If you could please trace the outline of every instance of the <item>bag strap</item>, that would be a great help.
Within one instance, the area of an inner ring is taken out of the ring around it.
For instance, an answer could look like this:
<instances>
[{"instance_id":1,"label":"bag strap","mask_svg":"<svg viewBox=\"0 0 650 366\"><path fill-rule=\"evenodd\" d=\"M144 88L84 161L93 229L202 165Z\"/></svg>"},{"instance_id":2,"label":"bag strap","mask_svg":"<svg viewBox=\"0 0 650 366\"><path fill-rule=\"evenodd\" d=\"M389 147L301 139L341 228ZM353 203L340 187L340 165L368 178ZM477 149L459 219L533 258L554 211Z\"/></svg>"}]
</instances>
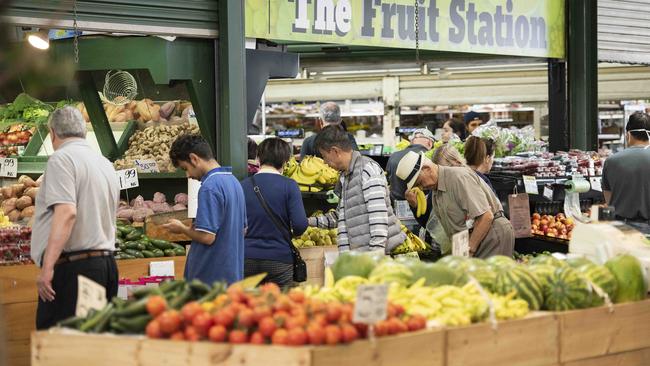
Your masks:
<instances>
[{"instance_id":1,"label":"bag strap","mask_svg":"<svg viewBox=\"0 0 650 366\"><path fill-rule=\"evenodd\" d=\"M253 189L261 205L264 209L269 217L276 227L283 235L290 245L292 251L294 255L300 256L298 251L293 244L292 239L292 234L289 228L271 209L262 195L260 189L255 180L255 176L251 176L251 180L253 184Z\"/></svg>"}]
</instances>

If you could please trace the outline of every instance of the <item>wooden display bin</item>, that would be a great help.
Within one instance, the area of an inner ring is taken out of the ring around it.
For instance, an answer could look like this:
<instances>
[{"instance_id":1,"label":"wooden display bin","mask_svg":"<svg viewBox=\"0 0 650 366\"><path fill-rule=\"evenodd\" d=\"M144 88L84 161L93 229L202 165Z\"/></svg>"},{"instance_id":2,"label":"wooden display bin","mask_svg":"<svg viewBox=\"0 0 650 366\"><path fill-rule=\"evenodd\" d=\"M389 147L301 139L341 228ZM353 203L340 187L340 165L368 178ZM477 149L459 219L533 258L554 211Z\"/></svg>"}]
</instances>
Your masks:
<instances>
[{"instance_id":1,"label":"wooden display bin","mask_svg":"<svg viewBox=\"0 0 650 366\"><path fill-rule=\"evenodd\" d=\"M595 308L557 313L560 330L560 360L563 364L572 365L650 365L650 299L644 301L628 303L617 304L611 309L605 306Z\"/></svg>"},{"instance_id":2,"label":"wooden display bin","mask_svg":"<svg viewBox=\"0 0 650 366\"><path fill-rule=\"evenodd\" d=\"M33 332L32 337L32 366L65 366L91 364L95 366L140 366L181 365L204 366L212 365L235 366L270 365L295 366L352 366L371 365L420 366L424 365L437 366L444 366L444 353L445 335L444 330L427 330L419 332L380 338L373 342L365 340L335 347L323 346L315 347L311 346L297 347L218 344L207 342L194 342L162 340L152 340L141 337L130 337L103 335L65 334L53 332Z\"/></svg>"},{"instance_id":3,"label":"wooden display bin","mask_svg":"<svg viewBox=\"0 0 650 366\"><path fill-rule=\"evenodd\" d=\"M324 282L325 253L330 252L338 252L338 246L314 246L316 247L301 248L299 249L301 256L305 262L307 267L307 283L323 286Z\"/></svg>"},{"instance_id":4,"label":"wooden display bin","mask_svg":"<svg viewBox=\"0 0 650 366\"><path fill-rule=\"evenodd\" d=\"M0 319L0 332L4 332L7 343L8 364L14 366L29 365L29 347L30 333L35 330L36 309L38 300L37 296L36 279L40 269L33 265L0 266L0 305L2 309L2 315L4 319ZM182 277L184 271L186 256L157 258L122 260L117 261L120 278L130 278L135 279L149 275L149 262L173 260L175 265L175 273L178 278Z\"/></svg>"}]
</instances>

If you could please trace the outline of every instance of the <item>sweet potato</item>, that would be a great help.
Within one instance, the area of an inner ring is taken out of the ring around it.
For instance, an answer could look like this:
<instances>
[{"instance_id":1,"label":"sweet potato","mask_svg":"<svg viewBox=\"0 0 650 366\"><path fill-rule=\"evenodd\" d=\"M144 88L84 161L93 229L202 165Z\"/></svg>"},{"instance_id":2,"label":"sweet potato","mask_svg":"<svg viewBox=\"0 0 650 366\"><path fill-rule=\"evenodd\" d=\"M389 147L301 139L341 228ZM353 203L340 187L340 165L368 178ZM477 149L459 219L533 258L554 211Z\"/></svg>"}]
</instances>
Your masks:
<instances>
[{"instance_id":1,"label":"sweet potato","mask_svg":"<svg viewBox=\"0 0 650 366\"><path fill-rule=\"evenodd\" d=\"M175 195L174 202L177 204L181 204L186 206L188 203L188 195L185 193L179 193Z\"/></svg>"},{"instance_id":2,"label":"sweet potato","mask_svg":"<svg viewBox=\"0 0 650 366\"><path fill-rule=\"evenodd\" d=\"M164 193L159 192L155 192L153 198L153 202L156 203L165 203L166 201L166 197Z\"/></svg>"},{"instance_id":3,"label":"sweet potato","mask_svg":"<svg viewBox=\"0 0 650 366\"><path fill-rule=\"evenodd\" d=\"M31 218L34 214L35 210L35 206L31 206L24 208L21 212L20 217L24 219L25 218Z\"/></svg>"},{"instance_id":4,"label":"sweet potato","mask_svg":"<svg viewBox=\"0 0 650 366\"><path fill-rule=\"evenodd\" d=\"M123 208L118 209L117 214L117 218L119 219L123 219L130 220L133 218L134 210L130 208L126 207L121 207Z\"/></svg>"},{"instance_id":5,"label":"sweet potato","mask_svg":"<svg viewBox=\"0 0 650 366\"><path fill-rule=\"evenodd\" d=\"M16 183L18 184L12 184L11 187L12 187L14 196L18 197L22 195L25 189L26 188L24 184Z\"/></svg>"},{"instance_id":6,"label":"sweet potato","mask_svg":"<svg viewBox=\"0 0 650 366\"><path fill-rule=\"evenodd\" d=\"M18 180L18 183L22 184L27 188L36 186L36 182L30 177L26 175L22 175Z\"/></svg>"},{"instance_id":7,"label":"sweet potato","mask_svg":"<svg viewBox=\"0 0 650 366\"><path fill-rule=\"evenodd\" d=\"M16 204L17 198L13 197L15 198L9 198L4 200L1 205L4 214L7 215L16 208Z\"/></svg>"},{"instance_id":8,"label":"sweet potato","mask_svg":"<svg viewBox=\"0 0 650 366\"><path fill-rule=\"evenodd\" d=\"M7 215L10 221L15 222L19 221L21 212L15 209L10 212Z\"/></svg>"},{"instance_id":9,"label":"sweet potato","mask_svg":"<svg viewBox=\"0 0 650 366\"><path fill-rule=\"evenodd\" d=\"M184 205L179 203L180 204L175 204L172 208L173 211L182 211L187 209L187 206Z\"/></svg>"},{"instance_id":10,"label":"sweet potato","mask_svg":"<svg viewBox=\"0 0 650 366\"><path fill-rule=\"evenodd\" d=\"M33 200L31 201L35 202L37 196L40 188L38 187L29 187L31 188L27 188L23 194L24 196L28 196Z\"/></svg>"},{"instance_id":11,"label":"sweet potato","mask_svg":"<svg viewBox=\"0 0 650 366\"><path fill-rule=\"evenodd\" d=\"M25 208L33 205L33 202L31 197L25 195L17 199L16 203L16 207L18 210L22 210Z\"/></svg>"},{"instance_id":12,"label":"sweet potato","mask_svg":"<svg viewBox=\"0 0 650 366\"><path fill-rule=\"evenodd\" d=\"M5 200L10 198L14 198L16 196L13 191L13 187L11 186L5 186L7 187L2 187L0 190L2 192L2 196Z\"/></svg>"}]
</instances>

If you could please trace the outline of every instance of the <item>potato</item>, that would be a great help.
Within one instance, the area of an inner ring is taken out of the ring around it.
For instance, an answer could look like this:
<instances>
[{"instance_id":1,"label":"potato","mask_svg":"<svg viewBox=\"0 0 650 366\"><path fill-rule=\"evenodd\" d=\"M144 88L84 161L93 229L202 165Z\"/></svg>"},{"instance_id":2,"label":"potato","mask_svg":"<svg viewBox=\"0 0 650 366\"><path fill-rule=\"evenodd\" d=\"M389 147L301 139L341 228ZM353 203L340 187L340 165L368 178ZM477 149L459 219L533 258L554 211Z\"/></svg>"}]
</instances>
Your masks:
<instances>
[{"instance_id":1,"label":"potato","mask_svg":"<svg viewBox=\"0 0 650 366\"><path fill-rule=\"evenodd\" d=\"M19 221L20 219L21 212L15 209L10 212L7 215L10 221L15 222Z\"/></svg>"},{"instance_id":2,"label":"potato","mask_svg":"<svg viewBox=\"0 0 650 366\"><path fill-rule=\"evenodd\" d=\"M4 214L7 215L16 208L16 206L17 198L10 198L4 200L1 205Z\"/></svg>"},{"instance_id":3,"label":"potato","mask_svg":"<svg viewBox=\"0 0 650 366\"><path fill-rule=\"evenodd\" d=\"M15 184L11 185L11 186L13 190L13 194L17 197L22 195L25 189L26 188L24 184L23 184L17 183L19 184Z\"/></svg>"},{"instance_id":4,"label":"potato","mask_svg":"<svg viewBox=\"0 0 650 366\"><path fill-rule=\"evenodd\" d=\"M25 208L33 205L33 201L32 198L26 195L17 199L16 203L16 207L18 210L22 210Z\"/></svg>"},{"instance_id":5,"label":"potato","mask_svg":"<svg viewBox=\"0 0 650 366\"><path fill-rule=\"evenodd\" d=\"M23 194L25 196L29 196L32 200L34 203L35 201L39 191L39 187L29 187L31 188L27 188Z\"/></svg>"},{"instance_id":6,"label":"potato","mask_svg":"<svg viewBox=\"0 0 650 366\"><path fill-rule=\"evenodd\" d=\"M22 175L18 180L18 183L22 184L27 188L36 186L36 182L30 177L26 175Z\"/></svg>"},{"instance_id":7,"label":"potato","mask_svg":"<svg viewBox=\"0 0 650 366\"><path fill-rule=\"evenodd\" d=\"M7 187L2 187L0 190L2 193L2 195L5 200L11 198L15 197L15 195L13 191L13 187L9 186L5 186Z\"/></svg>"},{"instance_id":8,"label":"potato","mask_svg":"<svg viewBox=\"0 0 650 366\"><path fill-rule=\"evenodd\" d=\"M31 218L34 214L35 210L35 206L31 206L24 208L21 212L20 217L24 219L25 218Z\"/></svg>"}]
</instances>

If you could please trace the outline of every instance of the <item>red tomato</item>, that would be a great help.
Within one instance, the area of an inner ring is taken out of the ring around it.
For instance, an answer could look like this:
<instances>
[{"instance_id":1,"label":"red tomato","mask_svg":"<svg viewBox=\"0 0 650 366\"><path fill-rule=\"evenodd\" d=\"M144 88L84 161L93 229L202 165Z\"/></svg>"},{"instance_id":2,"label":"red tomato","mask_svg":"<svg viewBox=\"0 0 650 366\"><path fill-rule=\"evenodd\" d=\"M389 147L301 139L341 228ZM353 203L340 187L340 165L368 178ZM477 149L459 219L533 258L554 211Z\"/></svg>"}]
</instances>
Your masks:
<instances>
[{"instance_id":1,"label":"red tomato","mask_svg":"<svg viewBox=\"0 0 650 366\"><path fill-rule=\"evenodd\" d=\"M271 309L269 306L265 305L259 305L253 309L254 315L254 320L257 322L264 318L272 315Z\"/></svg>"},{"instance_id":2,"label":"red tomato","mask_svg":"<svg viewBox=\"0 0 650 366\"><path fill-rule=\"evenodd\" d=\"M235 344L240 344L247 343L248 341L248 337L246 332L241 330L232 330L229 335L228 339L230 343Z\"/></svg>"},{"instance_id":3,"label":"red tomato","mask_svg":"<svg viewBox=\"0 0 650 366\"><path fill-rule=\"evenodd\" d=\"M384 321L380 321L375 325L374 330L376 336L379 337L384 336L389 334L389 322L386 320L382 320Z\"/></svg>"},{"instance_id":4,"label":"red tomato","mask_svg":"<svg viewBox=\"0 0 650 366\"><path fill-rule=\"evenodd\" d=\"M149 314L154 318L156 317L166 310L167 310L167 303L164 297L160 296L151 296L147 301L146 307Z\"/></svg>"},{"instance_id":5,"label":"red tomato","mask_svg":"<svg viewBox=\"0 0 650 366\"><path fill-rule=\"evenodd\" d=\"M395 311L397 317L401 317L405 312L405 310L403 306L399 304L393 304Z\"/></svg>"},{"instance_id":6,"label":"red tomato","mask_svg":"<svg viewBox=\"0 0 650 366\"><path fill-rule=\"evenodd\" d=\"M285 295L279 295L275 302L272 308L276 311L283 311L288 313L291 309L291 302L289 298Z\"/></svg>"},{"instance_id":7,"label":"red tomato","mask_svg":"<svg viewBox=\"0 0 650 366\"><path fill-rule=\"evenodd\" d=\"M245 308L247 309L245 309L240 310L240 311L237 318L237 325L243 327L248 328L252 327L255 323L254 314L253 310Z\"/></svg>"},{"instance_id":8,"label":"red tomato","mask_svg":"<svg viewBox=\"0 0 650 366\"><path fill-rule=\"evenodd\" d=\"M244 294L244 288L239 285L231 285L226 291L226 293L228 297L231 301L239 303L244 302L245 299Z\"/></svg>"},{"instance_id":9,"label":"red tomato","mask_svg":"<svg viewBox=\"0 0 650 366\"><path fill-rule=\"evenodd\" d=\"M325 340L326 344L330 345L334 345L338 344L341 340L342 336L341 331L339 326L330 324L332 325L325 326Z\"/></svg>"},{"instance_id":10,"label":"red tomato","mask_svg":"<svg viewBox=\"0 0 650 366\"><path fill-rule=\"evenodd\" d=\"M289 314L283 311L277 311L273 316L273 318L278 326L280 327L284 327L287 319L289 318Z\"/></svg>"},{"instance_id":11,"label":"red tomato","mask_svg":"<svg viewBox=\"0 0 650 366\"><path fill-rule=\"evenodd\" d=\"M416 315L407 320L407 324L409 331L415 331L420 330L426 328L426 319L422 316Z\"/></svg>"},{"instance_id":12,"label":"red tomato","mask_svg":"<svg viewBox=\"0 0 650 366\"><path fill-rule=\"evenodd\" d=\"M147 337L151 338L156 339L162 338L163 336L161 329L160 324L158 320L154 319L147 324L146 329L146 333Z\"/></svg>"},{"instance_id":13,"label":"red tomato","mask_svg":"<svg viewBox=\"0 0 650 366\"><path fill-rule=\"evenodd\" d=\"M265 337L259 332L255 332L251 335L250 340L250 342L251 344L262 345L266 343Z\"/></svg>"},{"instance_id":14,"label":"red tomato","mask_svg":"<svg viewBox=\"0 0 650 366\"><path fill-rule=\"evenodd\" d=\"M264 293L268 293L276 295L280 295L281 291L280 287L276 284L271 282L269 282L265 284L261 286L260 285L260 290Z\"/></svg>"},{"instance_id":15,"label":"red tomato","mask_svg":"<svg viewBox=\"0 0 650 366\"><path fill-rule=\"evenodd\" d=\"M213 323L216 324L221 325L228 329L229 328L233 325L235 318L235 313L229 308L225 308L218 311L217 312L217 313L213 315Z\"/></svg>"},{"instance_id":16,"label":"red tomato","mask_svg":"<svg viewBox=\"0 0 650 366\"><path fill-rule=\"evenodd\" d=\"M160 328L163 333L167 335L170 335L180 330L181 322L181 317L179 312L175 310L169 310L162 313L157 319L160 324Z\"/></svg>"},{"instance_id":17,"label":"red tomato","mask_svg":"<svg viewBox=\"0 0 650 366\"><path fill-rule=\"evenodd\" d=\"M221 325L213 325L209 330L209 337L210 341L215 342L224 342L226 339L227 335L227 331L225 327Z\"/></svg>"},{"instance_id":18,"label":"red tomato","mask_svg":"<svg viewBox=\"0 0 650 366\"><path fill-rule=\"evenodd\" d=\"M322 301L315 299L307 299L307 306L308 310L312 315L317 314L324 313L326 310L326 306Z\"/></svg>"},{"instance_id":19,"label":"red tomato","mask_svg":"<svg viewBox=\"0 0 650 366\"><path fill-rule=\"evenodd\" d=\"M293 290L289 291L288 295L291 300L296 303L303 303L305 299L304 291L296 289L291 289Z\"/></svg>"},{"instance_id":20,"label":"red tomato","mask_svg":"<svg viewBox=\"0 0 650 366\"><path fill-rule=\"evenodd\" d=\"M406 324L399 319L397 318L390 318L388 321L388 333L392 335L395 334L403 333L409 330Z\"/></svg>"},{"instance_id":21,"label":"red tomato","mask_svg":"<svg viewBox=\"0 0 650 366\"><path fill-rule=\"evenodd\" d=\"M319 324L321 327L325 327L328 324L326 315L324 314L318 314L314 316L313 315L312 321L310 322Z\"/></svg>"},{"instance_id":22,"label":"red tomato","mask_svg":"<svg viewBox=\"0 0 650 366\"><path fill-rule=\"evenodd\" d=\"M186 304L181 308L181 312L182 318L186 325L192 324L194 317L199 313L204 311L199 303L195 301Z\"/></svg>"},{"instance_id":23,"label":"red tomato","mask_svg":"<svg viewBox=\"0 0 650 366\"><path fill-rule=\"evenodd\" d=\"M201 338L199 334L193 326L186 326L185 331L185 339L189 341L199 341Z\"/></svg>"},{"instance_id":24,"label":"red tomato","mask_svg":"<svg viewBox=\"0 0 650 366\"><path fill-rule=\"evenodd\" d=\"M341 330L343 341L343 342L348 343L352 342L358 339L359 338L359 334L357 330L353 325L349 324L344 324L342 325L341 326Z\"/></svg>"},{"instance_id":25,"label":"red tomato","mask_svg":"<svg viewBox=\"0 0 650 366\"><path fill-rule=\"evenodd\" d=\"M203 312L196 315L193 320L192 324L200 335L204 338L208 336L208 333L210 329L214 324L213 320L211 315L205 312Z\"/></svg>"},{"instance_id":26,"label":"red tomato","mask_svg":"<svg viewBox=\"0 0 650 366\"><path fill-rule=\"evenodd\" d=\"M298 328L302 328L306 325L307 321L307 318L303 315L304 316L300 316L288 317L285 322L285 328L289 330L291 329Z\"/></svg>"},{"instance_id":27,"label":"red tomato","mask_svg":"<svg viewBox=\"0 0 650 366\"><path fill-rule=\"evenodd\" d=\"M308 326L307 330L307 334L310 344L315 345L322 345L325 341L325 331L323 327L316 323L313 323Z\"/></svg>"},{"instance_id":28,"label":"red tomato","mask_svg":"<svg viewBox=\"0 0 650 366\"><path fill-rule=\"evenodd\" d=\"M300 328L293 328L288 331L288 344L294 346L298 346L303 345L307 343L308 338L307 334L304 329Z\"/></svg>"},{"instance_id":29,"label":"red tomato","mask_svg":"<svg viewBox=\"0 0 650 366\"><path fill-rule=\"evenodd\" d=\"M276 328L276 323L274 319L270 317L265 317L260 320L258 325L258 329L263 336L267 337L271 337L274 333L277 327Z\"/></svg>"},{"instance_id":30,"label":"red tomato","mask_svg":"<svg viewBox=\"0 0 650 366\"><path fill-rule=\"evenodd\" d=\"M170 339L173 340L185 340L185 336L183 331L178 331L170 336Z\"/></svg>"},{"instance_id":31,"label":"red tomato","mask_svg":"<svg viewBox=\"0 0 650 366\"><path fill-rule=\"evenodd\" d=\"M359 334L360 338L365 338L367 337L368 327L366 324L360 323L355 323L354 325L357 330Z\"/></svg>"},{"instance_id":32,"label":"red tomato","mask_svg":"<svg viewBox=\"0 0 650 366\"><path fill-rule=\"evenodd\" d=\"M287 345L288 343L288 331L285 329L277 329L273 334L271 340L273 345Z\"/></svg>"},{"instance_id":33,"label":"red tomato","mask_svg":"<svg viewBox=\"0 0 650 366\"><path fill-rule=\"evenodd\" d=\"M341 305L337 303L331 303L327 305L327 321L331 323L335 323L340 319L342 312Z\"/></svg>"}]
</instances>

